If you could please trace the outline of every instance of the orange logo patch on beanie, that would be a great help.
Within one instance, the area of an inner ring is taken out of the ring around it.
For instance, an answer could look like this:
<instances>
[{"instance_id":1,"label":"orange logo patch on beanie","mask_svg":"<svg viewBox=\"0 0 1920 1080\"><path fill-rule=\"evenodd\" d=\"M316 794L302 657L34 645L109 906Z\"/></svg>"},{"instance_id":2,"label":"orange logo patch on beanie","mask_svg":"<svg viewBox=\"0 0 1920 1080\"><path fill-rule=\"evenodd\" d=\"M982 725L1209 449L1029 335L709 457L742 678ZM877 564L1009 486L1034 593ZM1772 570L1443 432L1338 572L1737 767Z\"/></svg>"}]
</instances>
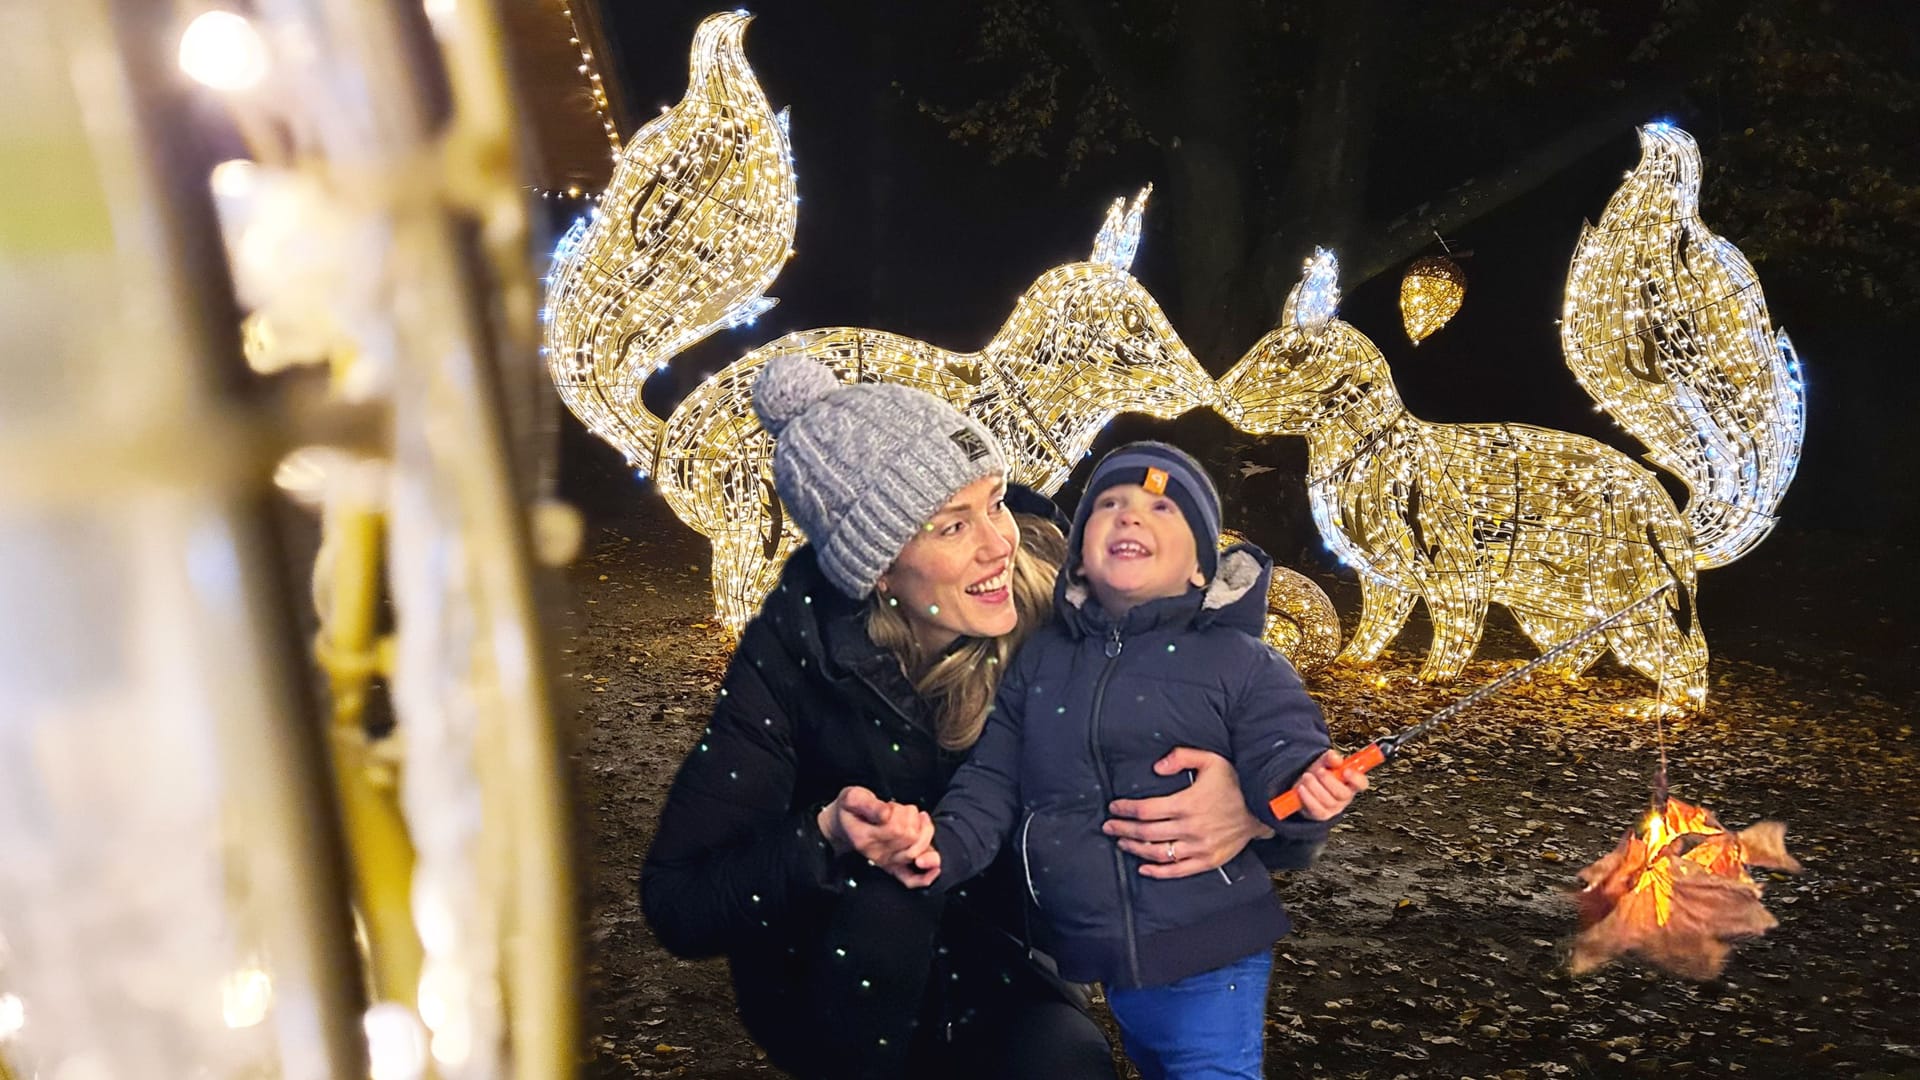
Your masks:
<instances>
[{"instance_id":1,"label":"orange logo patch on beanie","mask_svg":"<svg viewBox=\"0 0 1920 1080\"><path fill-rule=\"evenodd\" d=\"M1164 494L1169 478L1167 471L1148 466L1142 486L1148 493L1157 495Z\"/></svg>"}]
</instances>

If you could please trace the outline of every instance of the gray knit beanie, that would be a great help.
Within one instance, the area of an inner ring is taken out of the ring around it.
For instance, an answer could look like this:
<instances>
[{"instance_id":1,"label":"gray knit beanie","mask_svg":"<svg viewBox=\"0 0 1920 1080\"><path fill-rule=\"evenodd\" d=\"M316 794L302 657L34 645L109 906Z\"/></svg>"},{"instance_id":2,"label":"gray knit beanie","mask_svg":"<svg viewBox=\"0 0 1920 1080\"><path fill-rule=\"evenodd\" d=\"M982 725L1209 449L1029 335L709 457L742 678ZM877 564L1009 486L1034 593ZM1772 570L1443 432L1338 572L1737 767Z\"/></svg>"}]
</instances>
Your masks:
<instances>
[{"instance_id":1,"label":"gray knit beanie","mask_svg":"<svg viewBox=\"0 0 1920 1080\"><path fill-rule=\"evenodd\" d=\"M843 383L831 369L802 355L771 357L753 385L753 406L763 425L776 437L774 472L776 489L789 515L815 547L821 569L840 590L855 599L864 598L917 532L962 488L985 477L1005 475L1008 467L997 441L985 427L929 393L903 386L877 383Z\"/></svg>"}]
</instances>

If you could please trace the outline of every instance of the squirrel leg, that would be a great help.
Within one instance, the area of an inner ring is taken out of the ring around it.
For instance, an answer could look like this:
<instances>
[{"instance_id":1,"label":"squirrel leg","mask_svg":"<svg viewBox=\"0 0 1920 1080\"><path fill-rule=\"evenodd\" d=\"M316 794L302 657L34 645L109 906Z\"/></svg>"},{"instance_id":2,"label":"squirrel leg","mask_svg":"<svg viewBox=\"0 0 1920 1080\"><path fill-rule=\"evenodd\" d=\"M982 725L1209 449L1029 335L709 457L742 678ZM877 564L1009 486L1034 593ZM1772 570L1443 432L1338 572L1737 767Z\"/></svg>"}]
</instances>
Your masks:
<instances>
[{"instance_id":1,"label":"squirrel leg","mask_svg":"<svg viewBox=\"0 0 1920 1080\"><path fill-rule=\"evenodd\" d=\"M1377 659L1388 643L1400 632L1418 597L1414 591L1401 589L1382 583L1363 573L1361 579L1363 606L1359 624L1337 659L1342 664L1365 665Z\"/></svg>"},{"instance_id":2,"label":"squirrel leg","mask_svg":"<svg viewBox=\"0 0 1920 1080\"><path fill-rule=\"evenodd\" d=\"M1442 569L1437 567L1427 576L1425 596L1433 626L1433 641L1418 677L1425 682L1449 682L1456 678L1471 658L1481 638L1488 602L1488 584L1483 575L1470 569Z\"/></svg>"}]
</instances>

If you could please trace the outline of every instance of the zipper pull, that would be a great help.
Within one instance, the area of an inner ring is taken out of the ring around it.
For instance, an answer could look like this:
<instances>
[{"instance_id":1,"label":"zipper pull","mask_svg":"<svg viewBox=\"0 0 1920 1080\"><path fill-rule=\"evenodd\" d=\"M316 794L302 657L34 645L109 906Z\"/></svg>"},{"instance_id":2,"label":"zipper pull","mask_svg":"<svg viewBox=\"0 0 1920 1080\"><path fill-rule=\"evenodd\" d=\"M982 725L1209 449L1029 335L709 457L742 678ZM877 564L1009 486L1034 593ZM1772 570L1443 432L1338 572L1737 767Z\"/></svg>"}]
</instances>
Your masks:
<instances>
[{"instance_id":1,"label":"zipper pull","mask_svg":"<svg viewBox=\"0 0 1920 1080\"><path fill-rule=\"evenodd\" d=\"M1115 658L1121 653L1123 646L1119 626L1114 626L1111 635L1105 644L1104 653L1107 658Z\"/></svg>"}]
</instances>

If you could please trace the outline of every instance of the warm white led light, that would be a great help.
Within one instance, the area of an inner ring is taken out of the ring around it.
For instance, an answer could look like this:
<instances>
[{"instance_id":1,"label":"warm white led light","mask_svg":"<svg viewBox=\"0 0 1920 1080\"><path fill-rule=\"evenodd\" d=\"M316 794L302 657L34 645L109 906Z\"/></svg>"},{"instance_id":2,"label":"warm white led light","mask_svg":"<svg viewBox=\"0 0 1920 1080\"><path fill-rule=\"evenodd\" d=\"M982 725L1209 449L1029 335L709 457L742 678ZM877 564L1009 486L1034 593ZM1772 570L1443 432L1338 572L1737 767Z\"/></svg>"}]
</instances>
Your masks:
<instances>
[{"instance_id":1,"label":"warm white led light","mask_svg":"<svg viewBox=\"0 0 1920 1080\"><path fill-rule=\"evenodd\" d=\"M214 10L202 13L190 23L183 34L179 48L179 64L183 71L197 81L216 90L235 92L252 89L265 78L268 68L268 56L265 44L251 22L241 15L227 11Z\"/></svg>"},{"instance_id":2,"label":"warm white led light","mask_svg":"<svg viewBox=\"0 0 1920 1080\"><path fill-rule=\"evenodd\" d=\"M210 185L213 192L218 198L230 200L245 200L256 191L258 179L258 168L253 161L243 159L232 159L218 164L211 170Z\"/></svg>"},{"instance_id":3,"label":"warm white led light","mask_svg":"<svg viewBox=\"0 0 1920 1080\"><path fill-rule=\"evenodd\" d=\"M1401 284L1399 304L1404 326L1411 342L1416 345L1446 325L1461 308L1465 293L1465 275L1453 261L1443 256L1428 256L1417 260L1408 267Z\"/></svg>"},{"instance_id":4,"label":"warm white led light","mask_svg":"<svg viewBox=\"0 0 1920 1080\"><path fill-rule=\"evenodd\" d=\"M273 1000L272 981L266 972L254 966L229 973L221 982L222 1016L228 1028L240 1029L258 1025L267 1017Z\"/></svg>"},{"instance_id":5,"label":"warm white led light","mask_svg":"<svg viewBox=\"0 0 1920 1080\"><path fill-rule=\"evenodd\" d=\"M367 1043L370 1080L417 1080L425 1075L428 1055L428 1036L419 1019L403 1005L390 1001L375 1004L364 1014L362 1024Z\"/></svg>"},{"instance_id":6,"label":"warm white led light","mask_svg":"<svg viewBox=\"0 0 1920 1080\"><path fill-rule=\"evenodd\" d=\"M0 994L0 1044L14 1039L24 1028L26 1019L24 1002L14 994Z\"/></svg>"}]
</instances>

